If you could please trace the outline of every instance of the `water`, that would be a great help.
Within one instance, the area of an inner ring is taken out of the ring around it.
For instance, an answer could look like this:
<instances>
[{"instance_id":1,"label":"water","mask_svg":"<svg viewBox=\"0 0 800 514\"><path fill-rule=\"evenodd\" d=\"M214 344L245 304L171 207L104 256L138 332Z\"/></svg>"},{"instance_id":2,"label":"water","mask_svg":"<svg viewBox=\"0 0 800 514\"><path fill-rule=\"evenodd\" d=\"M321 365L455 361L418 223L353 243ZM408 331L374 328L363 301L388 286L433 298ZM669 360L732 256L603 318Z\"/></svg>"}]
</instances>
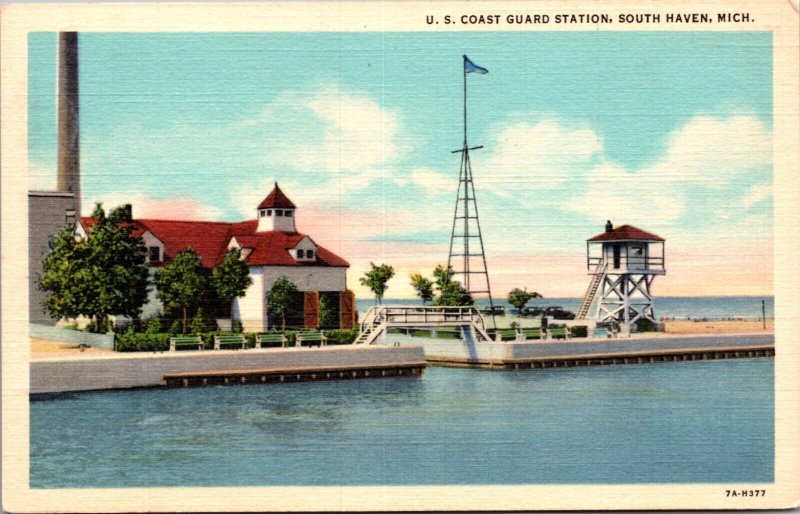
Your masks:
<instances>
[{"instance_id":1,"label":"water","mask_svg":"<svg viewBox=\"0 0 800 514\"><path fill-rule=\"evenodd\" d=\"M31 488L90 487L438 484L769 482L773 480L774 429L773 359L748 359L509 372L429 368L423 377L181 389L135 390L72 394L31 402Z\"/></svg>"},{"instance_id":2,"label":"water","mask_svg":"<svg viewBox=\"0 0 800 514\"><path fill-rule=\"evenodd\" d=\"M722 319L735 318L762 319L761 301L765 299L766 315L768 319L774 317L774 297L727 296L715 297L657 297L653 298L656 318L665 317L683 319L689 318L698 319ZM577 312L583 298L562 298L542 298L530 300L526 306L535 307L560 306L569 311ZM418 305L422 302L418 299L386 299L383 304L390 305ZM357 305L358 311L363 314L376 303L371 299L357 299ZM504 306L507 310L513 307L503 298L496 298L493 304ZM488 300L479 299L475 302L479 307L488 306Z\"/></svg>"}]
</instances>

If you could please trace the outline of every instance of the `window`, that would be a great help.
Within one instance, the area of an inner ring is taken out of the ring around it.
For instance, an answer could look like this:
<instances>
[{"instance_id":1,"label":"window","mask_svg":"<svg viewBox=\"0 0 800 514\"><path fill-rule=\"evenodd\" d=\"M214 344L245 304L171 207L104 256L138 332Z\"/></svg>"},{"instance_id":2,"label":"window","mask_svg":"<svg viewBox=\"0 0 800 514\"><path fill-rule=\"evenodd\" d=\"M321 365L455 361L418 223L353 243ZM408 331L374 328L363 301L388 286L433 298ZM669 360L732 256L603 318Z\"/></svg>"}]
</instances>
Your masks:
<instances>
[{"instance_id":1,"label":"window","mask_svg":"<svg viewBox=\"0 0 800 514\"><path fill-rule=\"evenodd\" d=\"M282 217L283 215L283 211L281 210L275 210L275 213L276 217Z\"/></svg>"},{"instance_id":2,"label":"window","mask_svg":"<svg viewBox=\"0 0 800 514\"><path fill-rule=\"evenodd\" d=\"M266 215L266 211L263 209L261 210L260 211L260 217L264 217Z\"/></svg>"},{"instance_id":3,"label":"window","mask_svg":"<svg viewBox=\"0 0 800 514\"><path fill-rule=\"evenodd\" d=\"M271 209L267 209L266 212L266 216L272 216L272 211Z\"/></svg>"},{"instance_id":4,"label":"window","mask_svg":"<svg viewBox=\"0 0 800 514\"><path fill-rule=\"evenodd\" d=\"M309 259L313 259L314 257L314 250L307 250L306 253L306 257Z\"/></svg>"},{"instance_id":5,"label":"window","mask_svg":"<svg viewBox=\"0 0 800 514\"><path fill-rule=\"evenodd\" d=\"M305 257L305 253L303 249L298 249L297 252L297 258L300 259L301 259Z\"/></svg>"},{"instance_id":6,"label":"window","mask_svg":"<svg viewBox=\"0 0 800 514\"><path fill-rule=\"evenodd\" d=\"M640 245L633 245L632 248L632 255L640 257L644 255L644 247Z\"/></svg>"},{"instance_id":7,"label":"window","mask_svg":"<svg viewBox=\"0 0 800 514\"><path fill-rule=\"evenodd\" d=\"M160 248L157 246L149 246L148 249L149 261L152 262L156 262L160 261Z\"/></svg>"},{"instance_id":8,"label":"window","mask_svg":"<svg viewBox=\"0 0 800 514\"><path fill-rule=\"evenodd\" d=\"M285 211L285 216L288 217L292 217L293 213L294 212L290 210L286 210L288 211Z\"/></svg>"}]
</instances>

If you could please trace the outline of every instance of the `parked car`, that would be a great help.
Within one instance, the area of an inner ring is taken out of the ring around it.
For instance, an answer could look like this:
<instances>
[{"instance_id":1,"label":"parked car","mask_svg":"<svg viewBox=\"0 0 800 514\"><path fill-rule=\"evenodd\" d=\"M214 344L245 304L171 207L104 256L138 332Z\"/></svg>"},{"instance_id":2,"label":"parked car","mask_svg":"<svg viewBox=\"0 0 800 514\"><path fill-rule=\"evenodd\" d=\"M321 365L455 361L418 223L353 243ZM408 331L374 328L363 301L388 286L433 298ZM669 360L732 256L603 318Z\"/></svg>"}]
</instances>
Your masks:
<instances>
[{"instance_id":1,"label":"parked car","mask_svg":"<svg viewBox=\"0 0 800 514\"><path fill-rule=\"evenodd\" d=\"M543 314L546 316L552 317L553 319L566 320L572 320L576 317L575 313L566 310L559 306L552 306L544 309Z\"/></svg>"},{"instance_id":2,"label":"parked car","mask_svg":"<svg viewBox=\"0 0 800 514\"><path fill-rule=\"evenodd\" d=\"M527 307L523 307L521 311L521 315L526 316L541 316L544 310L540 307L529 307L525 306Z\"/></svg>"},{"instance_id":3,"label":"parked car","mask_svg":"<svg viewBox=\"0 0 800 514\"><path fill-rule=\"evenodd\" d=\"M480 309L479 312L482 314L500 316L505 315L506 311L504 306L496 305L492 307L487 306Z\"/></svg>"}]
</instances>

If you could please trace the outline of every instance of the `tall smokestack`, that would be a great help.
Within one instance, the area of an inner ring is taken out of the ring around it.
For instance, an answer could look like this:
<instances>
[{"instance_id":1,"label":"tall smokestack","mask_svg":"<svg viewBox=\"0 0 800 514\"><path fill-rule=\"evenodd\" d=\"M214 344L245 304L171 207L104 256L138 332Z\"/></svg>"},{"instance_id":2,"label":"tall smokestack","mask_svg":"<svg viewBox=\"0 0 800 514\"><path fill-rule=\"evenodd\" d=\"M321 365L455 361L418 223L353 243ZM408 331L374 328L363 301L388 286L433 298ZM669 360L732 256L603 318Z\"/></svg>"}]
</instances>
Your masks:
<instances>
[{"instance_id":1,"label":"tall smokestack","mask_svg":"<svg viewBox=\"0 0 800 514\"><path fill-rule=\"evenodd\" d=\"M57 188L60 192L74 192L75 210L79 216L80 210L79 124L79 91L78 32L60 32L58 48L58 173Z\"/></svg>"}]
</instances>

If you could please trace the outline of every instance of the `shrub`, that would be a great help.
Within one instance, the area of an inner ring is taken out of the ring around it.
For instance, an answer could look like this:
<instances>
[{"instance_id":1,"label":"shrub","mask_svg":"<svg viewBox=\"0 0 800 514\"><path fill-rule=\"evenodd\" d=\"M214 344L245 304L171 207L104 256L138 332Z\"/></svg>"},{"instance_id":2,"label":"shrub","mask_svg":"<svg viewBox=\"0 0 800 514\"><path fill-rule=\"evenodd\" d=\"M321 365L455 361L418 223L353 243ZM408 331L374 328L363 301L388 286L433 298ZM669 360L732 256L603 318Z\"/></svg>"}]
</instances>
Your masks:
<instances>
[{"instance_id":1,"label":"shrub","mask_svg":"<svg viewBox=\"0 0 800 514\"><path fill-rule=\"evenodd\" d=\"M653 332L657 331L656 324L651 320L647 318L639 318L636 323L636 327L638 332Z\"/></svg>"},{"instance_id":2,"label":"shrub","mask_svg":"<svg viewBox=\"0 0 800 514\"><path fill-rule=\"evenodd\" d=\"M174 320L169 329L168 333L171 335L177 335L181 333L182 329L182 324L181 320L177 319L175 320Z\"/></svg>"},{"instance_id":3,"label":"shrub","mask_svg":"<svg viewBox=\"0 0 800 514\"><path fill-rule=\"evenodd\" d=\"M570 326L569 329L570 336L574 338L584 338L588 336L588 326Z\"/></svg>"},{"instance_id":4,"label":"shrub","mask_svg":"<svg viewBox=\"0 0 800 514\"><path fill-rule=\"evenodd\" d=\"M242 333L243 331L243 326L241 321L239 320L234 320L232 324L232 331L235 333Z\"/></svg>"},{"instance_id":5,"label":"shrub","mask_svg":"<svg viewBox=\"0 0 800 514\"><path fill-rule=\"evenodd\" d=\"M161 332L161 320L157 317L153 317L146 322L144 332L150 334L156 334Z\"/></svg>"},{"instance_id":6,"label":"shrub","mask_svg":"<svg viewBox=\"0 0 800 514\"><path fill-rule=\"evenodd\" d=\"M115 347L116 351L123 352L148 351L167 351L169 348L169 340L170 334L160 333L141 333L125 332L127 333L117 334L115 341Z\"/></svg>"},{"instance_id":7,"label":"shrub","mask_svg":"<svg viewBox=\"0 0 800 514\"><path fill-rule=\"evenodd\" d=\"M356 329L335 329L333 330L327 330L324 332L327 338L327 344L332 345L338 345L351 344L356 339L358 332Z\"/></svg>"},{"instance_id":8,"label":"shrub","mask_svg":"<svg viewBox=\"0 0 800 514\"><path fill-rule=\"evenodd\" d=\"M203 309L198 307L197 313L192 317L190 324L190 334L198 334L204 332L204 328Z\"/></svg>"},{"instance_id":9,"label":"shrub","mask_svg":"<svg viewBox=\"0 0 800 514\"><path fill-rule=\"evenodd\" d=\"M519 328L519 324L516 321L512 321L510 324L510 328L515 330Z\"/></svg>"}]
</instances>

